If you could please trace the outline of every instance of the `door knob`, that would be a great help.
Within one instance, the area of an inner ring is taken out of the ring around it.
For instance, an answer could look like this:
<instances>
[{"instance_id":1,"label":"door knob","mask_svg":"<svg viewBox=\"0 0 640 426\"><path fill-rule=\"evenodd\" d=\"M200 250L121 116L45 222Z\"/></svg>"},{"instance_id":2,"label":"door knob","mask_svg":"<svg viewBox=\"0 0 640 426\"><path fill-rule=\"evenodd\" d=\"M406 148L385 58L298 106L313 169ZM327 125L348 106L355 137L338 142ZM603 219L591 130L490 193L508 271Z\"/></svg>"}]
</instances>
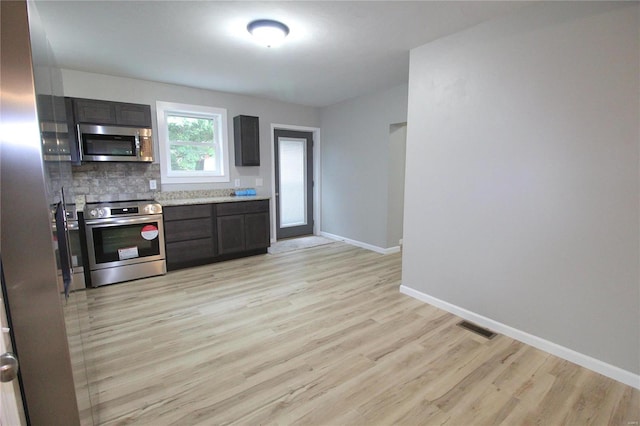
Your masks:
<instances>
[{"instance_id":1,"label":"door knob","mask_svg":"<svg viewBox=\"0 0 640 426\"><path fill-rule=\"evenodd\" d=\"M0 355L0 382L9 382L15 379L17 376L19 368L18 359L13 353L8 352Z\"/></svg>"}]
</instances>

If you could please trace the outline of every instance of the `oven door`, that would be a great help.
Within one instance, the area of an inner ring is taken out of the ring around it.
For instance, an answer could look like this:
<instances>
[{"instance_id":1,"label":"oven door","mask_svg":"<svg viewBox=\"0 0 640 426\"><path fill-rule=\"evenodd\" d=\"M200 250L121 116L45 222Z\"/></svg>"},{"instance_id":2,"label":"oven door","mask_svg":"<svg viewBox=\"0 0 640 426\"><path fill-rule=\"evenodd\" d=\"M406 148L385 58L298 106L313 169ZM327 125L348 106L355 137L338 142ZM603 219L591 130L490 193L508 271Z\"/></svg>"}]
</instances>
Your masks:
<instances>
[{"instance_id":1,"label":"oven door","mask_svg":"<svg viewBox=\"0 0 640 426\"><path fill-rule=\"evenodd\" d=\"M162 215L147 215L134 217L92 220L86 221L86 231L88 246L88 253L90 270L95 270L161 260L165 259L164 235Z\"/></svg>"}]
</instances>

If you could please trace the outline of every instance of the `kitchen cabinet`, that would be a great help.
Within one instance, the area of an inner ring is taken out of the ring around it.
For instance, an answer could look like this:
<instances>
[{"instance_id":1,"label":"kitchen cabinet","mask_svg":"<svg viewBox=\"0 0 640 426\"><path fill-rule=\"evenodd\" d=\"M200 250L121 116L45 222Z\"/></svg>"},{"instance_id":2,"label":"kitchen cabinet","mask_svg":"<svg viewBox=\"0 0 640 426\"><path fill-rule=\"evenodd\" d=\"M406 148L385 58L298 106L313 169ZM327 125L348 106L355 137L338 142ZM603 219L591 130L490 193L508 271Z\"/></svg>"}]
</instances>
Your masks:
<instances>
[{"instance_id":1,"label":"kitchen cabinet","mask_svg":"<svg viewBox=\"0 0 640 426\"><path fill-rule=\"evenodd\" d=\"M244 214L245 222L245 250L266 249L270 246L270 224L268 211L265 212ZM267 210L268 208L268 202L267 204Z\"/></svg>"},{"instance_id":2,"label":"kitchen cabinet","mask_svg":"<svg viewBox=\"0 0 640 426\"><path fill-rule=\"evenodd\" d=\"M163 207L167 269L172 270L267 252L270 242L269 200L264 200L244 201L191 205L167 206Z\"/></svg>"},{"instance_id":3,"label":"kitchen cabinet","mask_svg":"<svg viewBox=\"0 0 640 426\"><path fill-rule=\"evenodd\" d=\"M66 123L65 102L65 98L60 96L37 95L37 105L38 117L40 122L55 122Z\"/></svg>"},{"instance_id":4,"label":"kitchen cabinet","mask_svg":"<svg viewBox=\"0 0 640 426\"><path fill-rule=\"evenodd\" d=\"M243 252L260 251L265 252L270 244L269 207L268 200L252 201L216 204L216 217L218 252L221 255Z\"/></svg>"},{"instance_id":5,"label":"kitchen cabinet","mask_svg":"<svg viewBox=\"0 0 640 426\"><path fill-rule=\"evenodd\" d=\"M134 127L145 127L152 128L151 119L151 110L149 105L134 104L126 103L115 103L116 124L121 125L126 125Z\"/></svg>"},{"instance_id":6,"label":"kitchen cabinet","mask_svg":"<svg viewBox=\"0 0 640 426\"><path fill-rule=\"evenodd\" d=\"M223 216L217 218L218 243L219 245L221 254L225 254L241 252L245 249L245 222L244 215L233 215L231 216Z\"/></svg>"},{"instance_id":7,"label":"kitchen cabinet","mask_svg":"<svg viewBox=\"0 0 640 426\"><path fill-rule=\"evenodd\" d=\"M107 124L116 124L115 109L111 102L97 100L81 99L73 99L73 103L75 120L78 123Z\"/></svg>"},{"instance_id":8,"label":"kitchen cabinet","mask_svg":"<svg viewBox=\"0 0 640 426\"><path fill-rule=\"evenodd\" d=\"M49 162L70 162L73 164L80 164L80 157L76 134L73 122L72 114L68 113L73 109L68 97L56 96L38 95L37 100L37 107L42 143L43 160Z\"/></svg>"},{"instance_id":9,"label":"kitchen cabinet","mask_svg":"<svg viewBox=\"0 0 640 426\"><path fill-rule=\"evenodd\" d=\"M73 98L73 104L75 123L85 123L105 125L116 125L151 128L151 110L149 105L136 104L89 99Z\"/></svg>"},{"instance_id":10,"label":"kitchen cabinet","mask_svg":"<svg viewBox=\"0 0 640 426\"><path fill-rule=\"evenodd\" d=\"M259 117L240 115L234 118L234 128L235 166L260 166L259 128Z\"/></svg>"},{"instance_id":11,"label":"kitchen cabinet","mask_svg":"<svg viewBox=\"0 0 640 426\"><path fill-rule=\"evenodd\" d=\"M171 270L199 264L208 263L215 255L215 235L213 209L211 204L174 206L164 207L164 224L166 251L167 269Z\"/></svg>"}]
</instances>

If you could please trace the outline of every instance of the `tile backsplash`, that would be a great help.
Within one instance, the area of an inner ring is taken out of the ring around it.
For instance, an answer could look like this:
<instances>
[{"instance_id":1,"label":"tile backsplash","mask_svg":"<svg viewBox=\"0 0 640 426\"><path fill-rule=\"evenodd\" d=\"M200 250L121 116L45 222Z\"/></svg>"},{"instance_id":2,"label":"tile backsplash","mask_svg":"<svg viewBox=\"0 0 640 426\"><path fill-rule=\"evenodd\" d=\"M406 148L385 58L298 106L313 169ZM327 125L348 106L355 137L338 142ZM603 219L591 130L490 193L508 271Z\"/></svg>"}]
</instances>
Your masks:
<instances>
[{"instance_id":1,"label":"tile backsplash","mask_svg":"<svg viewBox=\"0 0 640 426\"><path fill-rule=\"evenodd\" d=\"M72 180L73 196L78 197L84 196L87 202L111 201L141 199L153 199L155 191L149 189L149 180L154 179L160 182L160 165L151 163L106 163L88 163L72 167Z\"/></svg>"},{"instance_id":2,"label":"tile backsplash","mask_svg":"<svg viewBox=\"0 0 640 426\"><path fill-rule=\"evenodd\" d=\"M71 167L70 163L51 163L47 164L49 179L50 204L60 201L59 188L64 187L66 202L86 203L131 200L153 199L162 200L194 198L220 197L229 196L236 190L242 188L232 188L197 190L188 190L164 192L149 189L149 180L155 179L160 187L160 165L140 163L94 162Z\"/></svg>"}]
</instances>

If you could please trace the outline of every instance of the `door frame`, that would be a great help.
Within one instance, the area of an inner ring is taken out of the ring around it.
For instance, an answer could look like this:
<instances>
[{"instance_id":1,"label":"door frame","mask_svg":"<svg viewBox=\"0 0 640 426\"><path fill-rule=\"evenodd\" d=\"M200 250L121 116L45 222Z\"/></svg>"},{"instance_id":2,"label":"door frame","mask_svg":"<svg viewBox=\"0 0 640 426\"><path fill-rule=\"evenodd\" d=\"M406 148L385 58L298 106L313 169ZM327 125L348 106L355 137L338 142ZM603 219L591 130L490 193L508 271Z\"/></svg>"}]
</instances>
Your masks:
<instances>
[{"instance_id":1,"label":"door frame","mask_svg":"<svg viewBox=\"0 0 640 426\"><path fill-rule=\"evenodd\" d=\"M304 126L271 123L270 130L270 136L271 142L270 146L271 158L271 196L272 202L270 203L271 225L271 242L273 243L277 241L276 232L276 204L277 200L275 191L276 191L275 147L275 141L274 132L276 129L281 130L287 130L307 132L311 132L313 136L313 178L314 182L313 189L313 216L314 222L313 231L313 235L318 235L321 229L321 178L321 149L320 128Z\"/></svg>"}]
</instances>

